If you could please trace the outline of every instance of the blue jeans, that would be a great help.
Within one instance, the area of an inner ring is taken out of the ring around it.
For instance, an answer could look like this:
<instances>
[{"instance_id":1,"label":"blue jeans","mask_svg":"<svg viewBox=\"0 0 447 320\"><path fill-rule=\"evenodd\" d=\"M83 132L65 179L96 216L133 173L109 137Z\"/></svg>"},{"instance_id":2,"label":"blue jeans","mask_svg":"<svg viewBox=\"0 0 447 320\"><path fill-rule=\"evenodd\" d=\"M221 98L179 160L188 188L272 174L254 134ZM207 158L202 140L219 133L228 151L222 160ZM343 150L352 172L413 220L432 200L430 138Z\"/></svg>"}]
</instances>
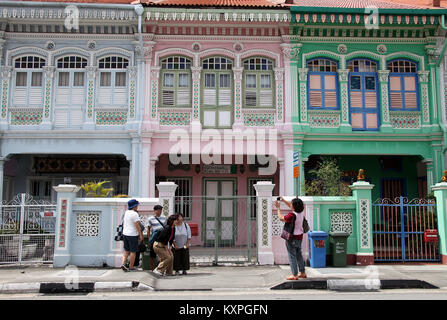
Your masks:
<instances>
[{"instance_id":1,"label":"blue jeans","mask_svg":"<svg viewBox=\"0 0 447 320\"><path fill-rule=\"evenodd\" d=\"M289 261L293 276L294 275L298 275L298 268L301 273L305 273L305 266L301 251L301 246L302 240L295 239L291 239L291 240L286 241L286 246L288 254Z\"/></svg>"}]
</instances>

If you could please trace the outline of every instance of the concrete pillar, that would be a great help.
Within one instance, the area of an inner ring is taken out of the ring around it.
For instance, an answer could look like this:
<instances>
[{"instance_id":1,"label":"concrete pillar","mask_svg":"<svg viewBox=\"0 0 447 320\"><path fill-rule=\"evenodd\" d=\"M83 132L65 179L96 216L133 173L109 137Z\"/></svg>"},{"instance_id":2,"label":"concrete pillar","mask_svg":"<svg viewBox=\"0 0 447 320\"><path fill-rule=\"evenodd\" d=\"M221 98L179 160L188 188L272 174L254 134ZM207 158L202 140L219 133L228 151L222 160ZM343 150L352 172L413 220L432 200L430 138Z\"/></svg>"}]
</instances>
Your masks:
<instances>
[{"instance_id":1,"label":"concrete pillar","mask_svg":"<svg viewBox=\"0 0 447 320\"><path fill-rule=\"evenodd\" d=\"M293 173L293 158L294 150L293 141L284 141L285 166L285 196L294 196L295 194L294 182Z\"/></svg>"},{"instance_id":2,"label":"concrete pillar","mask_svg":"<svg viewBox=\"0 0 447 320\"><path fill-rule=\"evenodd\" d=\"M356 223L354 227L355 233L357 236L357 242L356 265L370 265L374 263L373 239L372 226L373 223L372 218L372 206L371 195L374 185L364 181L359 181L350 186L353 191L353 195L356 200L356 217L355 219Z\"/></svg>"},{"instance_id":3,"label":"concrete pillar","mask_svg":"<svg viewBox=\"0 0 447 320\"><path fill-rule=\"evenodd\" d=\"M441 260L443 264L447 264L447 182L441 182L432 187L433 192L436 199L436 206L438 226L438 231L440 246L440 250Z\"/></svg>"},{"instance_id":4,"label":"concrete pillar","mask_svg":"<svg viewBox=\"0 0 447 320\"><path fill-rule=\"evenodd\" d=\"M174 200L175 192L177 188L177 185L173 182L160 182L160 183L156 185L159 191L159 200L160 204L163 208L163 209L162 213L167 217L175 213L174 210Z\"/></svg>"},{"instance_id":5,"label":"concrete pillar","mask_svg":"<svg viewBox=\"0 0 447 320\"><path fill-rule=\"evenodd\" d=\"M70 262L71 256L70 247L71 237L69 233L71 228L70 224L72 212L72 203L76 196L76 194L80 189L80 187L75 185L59 185L52 188L57 192L57 214L56 227L55 242L53 268L66 267Z\"/></svg>"},{"instance_id":6,"label":"concrete pillar","mask_svg":"<svg viewBox=\"0 0 447 320\"><path fill-rule=\"evenodd\" d=\"M158 161L158 157L152 157L150 158L149 171L149 197L151 198L155 197L155 190L156 174L155 170L156 162Z\"/></svg>"},{"instance_id":7,"label":"concrete pillar","mask_svg":"<svg viewBox=\"0 0 447 320\"><path fill-rule=\"evenodd\" d=\"M256 190L257 202L257 226L258 230L257 235L258 261L260 265L274 265L274 258L272 246L272 193L275 185L270 182L259 182L253 186Z\"/></svg>"},{"instance_id":8,"label":"concrete pillar","mask_svg":"<svg viewBox=\"0 0 447 320\"><path fill-rule=\"evenodd\" d=\"M4 167L6 160L5 158L1 157L0 158L0 204L3 200L3 191L4 179Z\"/></svg>"}]
</instances>

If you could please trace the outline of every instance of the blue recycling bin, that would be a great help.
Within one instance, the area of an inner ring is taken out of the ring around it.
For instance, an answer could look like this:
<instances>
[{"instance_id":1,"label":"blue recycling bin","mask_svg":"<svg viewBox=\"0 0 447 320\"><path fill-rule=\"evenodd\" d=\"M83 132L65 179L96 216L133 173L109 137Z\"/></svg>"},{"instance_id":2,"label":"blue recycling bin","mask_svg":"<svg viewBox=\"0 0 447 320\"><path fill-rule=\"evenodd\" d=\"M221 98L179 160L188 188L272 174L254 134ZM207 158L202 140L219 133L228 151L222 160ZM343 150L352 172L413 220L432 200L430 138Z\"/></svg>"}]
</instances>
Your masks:
<instances>
[{"instance_id":1,"label":"blue recycling bin","mask_svg":"<svg viewBox=\"0 0 447 320\"><path fill-rule=\"evenodd\" d=\"M310 243L310 267L315 268L326 268L326 248L328 233L321 231L310 231L308 235Z\"/></svg>"}]
</instances>

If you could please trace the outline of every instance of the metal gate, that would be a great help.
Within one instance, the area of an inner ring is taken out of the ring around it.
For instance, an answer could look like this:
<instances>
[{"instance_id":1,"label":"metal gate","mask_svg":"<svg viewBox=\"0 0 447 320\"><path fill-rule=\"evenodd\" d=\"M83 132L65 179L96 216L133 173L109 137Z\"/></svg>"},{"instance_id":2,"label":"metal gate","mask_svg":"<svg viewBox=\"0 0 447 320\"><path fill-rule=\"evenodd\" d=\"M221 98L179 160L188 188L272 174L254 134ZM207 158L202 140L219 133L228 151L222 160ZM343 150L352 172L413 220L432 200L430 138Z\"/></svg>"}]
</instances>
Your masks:
<instances>
[{"instance_id":1,"label":"metal gate","mask_svg":"<svg viewBox=\"0 0 447 320\"><path fill-rule=\"evenodd\" d=\"M393 201L389 199L379 199L373 203L373 232L374 256L376 262L385 261L440 261L439 242L424 242L424 232L429 229L437 229L437 225L436 206L434 201L428 201L424 199L414 199L409 202L407 198L401 196Z\"/></svg>"},{"instance_id":2,"label":"metal gate","mask_svg":"<svg viewBox=\"0 0 447 320\"><path fill-rule=\"evenodd\" d=\"M0 209L0 264L50 263L53 261L55 236L56 212L56 204L41 200L34 200L29 194L19 194L10 202L1 204Z\"/></svg>"},{"instance_id":3,"label":"metal gate","mask_svg":"<svg viewBox=\"0 0 447 320\"><path fill-rule=\"evenodd\" d=\"M200 264L211 264L215 265L223 263L236 263L240 264L245 263L253 264L257 262L257 251L256 247L257 231L257 226L256 213L252 211L257 209L252 203L256 201L256 197L242 196L180 196L174 198L175 208L175 212L180 212L186 208L191 211L191 218L185 220L189 225L197 224L198 228L198 235L192 237L190 249L190 259L191 263Z\"/></svg>"}]
</instances>

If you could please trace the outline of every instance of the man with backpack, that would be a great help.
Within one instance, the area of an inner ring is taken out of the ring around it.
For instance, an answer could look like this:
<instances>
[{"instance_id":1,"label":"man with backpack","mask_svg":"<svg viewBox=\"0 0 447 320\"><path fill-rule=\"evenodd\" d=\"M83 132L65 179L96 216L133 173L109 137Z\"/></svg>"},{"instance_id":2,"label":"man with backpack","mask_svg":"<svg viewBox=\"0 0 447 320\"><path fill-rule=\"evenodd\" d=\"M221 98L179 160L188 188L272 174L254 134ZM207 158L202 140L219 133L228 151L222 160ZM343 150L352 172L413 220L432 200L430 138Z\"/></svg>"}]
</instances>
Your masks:
<instances>
[{"instance_id":1,"label":"man with backpack","mask_svg":"<svg viewBox=\"0 0 447 320\"><path fill-rule=\"evenodd\" d=\"M163 214L162 216L162 211L163 207L160 205L155 205L154 208L154 215L150 217L147 221L147 233L148 239L151 239L151 232L154 233L157 231L161 231L166 225L166 218ZM158 264L156 260L157 256L153 248L153 244L149 243L150 257L150 267L152 271L157 265Z\"/></svg>"},{"instance_id":2,"label":"man with backpack","mask_svg":"<svg viewBox=\"0 0 447 320\"><path fill-rule=\"evenodd\" d=\"M122 233L123 235L124 249L121 269L124 271L136 271L134 265L136 254L138 250L139 243L143 242L143 234L140 225L140 218L138 214L138 207L139 203L136 199L132 199L128 201L128 210L124 213L123 222L123 229ZM130 255L129 269L126 266L126 262Z\"/></svg>"}]
</instances>

